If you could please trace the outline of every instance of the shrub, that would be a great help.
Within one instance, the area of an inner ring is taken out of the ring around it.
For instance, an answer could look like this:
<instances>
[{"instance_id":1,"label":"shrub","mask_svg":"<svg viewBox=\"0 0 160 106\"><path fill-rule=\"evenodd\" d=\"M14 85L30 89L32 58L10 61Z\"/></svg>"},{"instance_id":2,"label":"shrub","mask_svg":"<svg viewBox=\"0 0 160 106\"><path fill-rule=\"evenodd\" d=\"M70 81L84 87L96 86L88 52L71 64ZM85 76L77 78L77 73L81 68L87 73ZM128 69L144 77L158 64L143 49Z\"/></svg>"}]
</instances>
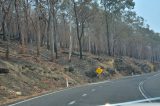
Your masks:
<instances>
[{"instance_id":1,"label":"shrub","mask_svg":"<svg viewBox=\"0 0 160 106\"><path fill-rule=\"evenodd\" d=\"M106 70L109 74L114 75L112 74L116 74L114 69L111 68L107 68Z\"/></svg>"},{"instance_id":2,"label":"shrub","mask_svg":"<svg viewBox=\"0 0 160 106\"><path fill-rule=\"evenodd\" d=\"M70 66L69 68L69 72L73 72L74 70L74 68Z\"/></svg>"},{"instance_id":3,"label":"shrub","mask_svg":"<svg viewBox=\"0 0 160 106\"><path fill-rule=\"evenodd\" d=\"M64 68L65 71L72 72L74 71L74 67L70 66L66 68Z\"/></svg>"},{"instance_id":4,"label":"shrub","mask_svg":"<svg viewBox=\"0 0 160 106\"><path fill-rule=\"evenodd\" d=\"M97 77L97 75L95 71L91 70L86 72L85 71L85 75L88 77L92 78Z\"/></svg>"}]
</instances>

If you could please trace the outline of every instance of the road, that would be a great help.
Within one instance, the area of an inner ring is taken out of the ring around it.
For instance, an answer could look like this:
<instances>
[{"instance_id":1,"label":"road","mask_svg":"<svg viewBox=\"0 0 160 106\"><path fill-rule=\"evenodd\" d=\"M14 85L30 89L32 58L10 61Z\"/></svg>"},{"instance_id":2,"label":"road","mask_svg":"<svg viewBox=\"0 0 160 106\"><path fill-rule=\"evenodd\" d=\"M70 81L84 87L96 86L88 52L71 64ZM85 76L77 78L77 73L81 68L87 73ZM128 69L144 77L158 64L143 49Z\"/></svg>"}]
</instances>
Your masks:
<instances>
[{"instance_id":1,"label":"road","mask_svg":"<svg viewBox=\"0 0 160 106\"><path fill-rule=\"evenodd\" d=\"M10 106L102 106L108 103L110 104L114 104L126 102L132 103L131 101L143 100L151 102L148 98L160 97L160 89L159 91L160 85L160 73L156 72L157 73L146 74L138 76L134 76L122 78L120 79L107 81L96 83L85 85L80 87L70 88L63 90L55 92L40 96L34 98L19 102L9 105Z\"/></svg>"}]
</instances>

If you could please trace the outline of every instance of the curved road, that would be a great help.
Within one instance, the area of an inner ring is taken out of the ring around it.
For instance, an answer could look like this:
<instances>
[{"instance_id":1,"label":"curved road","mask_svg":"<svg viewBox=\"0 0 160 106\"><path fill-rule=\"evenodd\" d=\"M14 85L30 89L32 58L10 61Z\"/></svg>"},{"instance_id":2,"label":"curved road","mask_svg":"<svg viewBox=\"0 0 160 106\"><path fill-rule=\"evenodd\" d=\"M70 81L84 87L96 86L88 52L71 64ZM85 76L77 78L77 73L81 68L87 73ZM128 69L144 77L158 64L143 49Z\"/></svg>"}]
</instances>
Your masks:
<instances>
[{"instance_id":1,"label":"curved road","mask_svg":"<svg viewBox=\"0 0 160 106\"><path fill-rule=\"evenodd\" d=\"M157 73L153 73L136 76L127 77L115 80L107 81L96 83L85 85L80 87L70 88L60 91L55 92L40 96L13 104L7 106L100 106L104 105L108 103L110 104L114 104L126 102L141 100L145 99L145 101L152 102L149 98L158 97L160 97L160 73L156 72Z\"/></svg>"}]
</instances>

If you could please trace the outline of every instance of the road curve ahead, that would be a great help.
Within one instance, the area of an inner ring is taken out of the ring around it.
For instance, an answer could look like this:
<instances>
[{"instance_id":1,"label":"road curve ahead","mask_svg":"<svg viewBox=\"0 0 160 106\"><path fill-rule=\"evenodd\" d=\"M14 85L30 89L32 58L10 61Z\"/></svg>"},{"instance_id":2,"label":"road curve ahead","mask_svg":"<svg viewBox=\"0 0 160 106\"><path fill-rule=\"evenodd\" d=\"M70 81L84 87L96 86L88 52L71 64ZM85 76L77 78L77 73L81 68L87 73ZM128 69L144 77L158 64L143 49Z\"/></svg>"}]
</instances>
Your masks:
<instances>
[{"instance_id":1,"label":"road curve ahead","mask_svg":"<svg viewBox=\"0 0 160 106\"><path fill-rule=\"evenodd\" d=\"M126 77L121 79L107 81L96 83L90 84L83 86L80 87L70 88L60 91L40 96L13 104L7 106L99 106L107 104L107 103L112 104L127 102L140 100L145 99L148 101L151 101L147 98L160 97L160 89L159 91L160 85L160 73L156 72L157 73L152 73L139 76Z\"/></svg>"}]
</instances>

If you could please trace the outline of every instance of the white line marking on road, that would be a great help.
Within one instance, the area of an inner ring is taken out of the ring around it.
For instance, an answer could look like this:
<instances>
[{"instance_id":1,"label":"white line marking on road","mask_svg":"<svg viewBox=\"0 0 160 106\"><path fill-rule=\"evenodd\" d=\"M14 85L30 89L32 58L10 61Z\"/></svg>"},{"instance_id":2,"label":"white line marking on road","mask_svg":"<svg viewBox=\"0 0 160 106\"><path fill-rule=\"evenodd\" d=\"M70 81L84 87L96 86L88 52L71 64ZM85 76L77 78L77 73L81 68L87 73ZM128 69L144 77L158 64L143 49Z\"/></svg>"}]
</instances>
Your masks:
<instances>
[{"instance_id":1,"label":"white line marking on road","mask_svg":"<svg viewBox=\"0 0 160 106\"><path fill-rule=\"evenodd\" d=\"M110 81L102 81L102 82L90 83L86 85L93 85L105 83L112 82Z\"/></svg>"},{"instance_id":2,"label":"white line marking on road","mask_svg":"<svg viewBox=\"0 0 160 106\"><path fill-rule=\"evenodd\" d=\"M88 95L86 94L81 95L84 97Z\"/></svg>"},{"instance_id":3,"label":"white line marking on road","mask_svg":"<svg viewBox=\"0 0 160 106\"><path fill-rule=\"evenodd\" d=\"M71 90L71 89L83 87L93 85L97 85L98 84L110 82L111 81L104 81L95 83L90 83L83 85L69 88L56 91L42 95L38 96L25 100L18 102L7 106L13 106L26 102L36 99L50 95L64 91Z\"/></svg>"},{"instance_id":4,"label":"white line marking on road","mask_svg":"<svg viewBox=\"0 0 160 106\"><path fill-rule=\"evenodd\" d=\"M76 103L76 101L70 101L72 102L68 103L68 105L72 105Z\"/></svg>"},{"instance_id":5,"label":"white line marking on road","mask_svg":"<svg viewBox=\"0 0 160 106\"><path fill-rule=\"evenodd\" d=\"M139 90L144 98L150 102L152 101L148 100L148 97L145 95L143 87L144 81L141 81L139 84Z\"/></svg>"},{"instance_id":6,"label":"white line marking on road","mask_svg":"<svg viewBox=\"0 0 160 106\"><path fill-rule=\"evenodd\" d=\"M121 103L113 104L108 104L108 103L104 105L98 105L101 106L121 106L128 105L126 106L133 104L147 102L149 99L149 101L153 101L160 100L160 97L157 97L153 98L148 98L148 100L145 99L133 101ZM138 106L139 106L139 105L138 104Z\"/></svg>"},{"instance_id":7,"label":"white line marking on road","mask_svg":"<svg viewBox=\"0 0 160 106\"><path fill-rule=\"evenodd\" d=\"M149 77L145 80L140 82L139 85L139 90L144 98L148 101L151 102L145 94L145 91L143 87L145 81L148 80L149 80L153 77L155 77L159 75L160 74L157 74L152 76L150 77Z\"/></svg>"},{"instance_id":8,"label":"white line marking on road","mask_svg":"<svg viewBox=\"0 0 160 106\"><path fill-rule=\"evenodd\" d=\"M155 77L160 76L158 75L160 74L156 74L156 75L153 76Z\"/></svg>"},{"instance_id":9,"label":"white line marking on road","mask_svg":"<svg viewBox=\"0 0 160 106\"><path fill-rule=\"evenodd\" d=\"M145 81L148 80L149 80L153 77L157 77L159 74L159 73L154 75L150 77L149 77L145 80L140 82L139 84L139 88L138 86L140 93L141 91L142 96L146 99L146 101L153 103L147 98L150 98L145 95L145 91L143 87Z\"/></svg>"},{"instance_id":10,"label":"white line marking on road","mask_svg":"<svg viewBox=\"0 0 160 106\"><path fill-rule=\"evenodd\" d=\"M91 91L93 92L97 89L93 89Z\"/></svg>"},{"instance_id":11,"label":"white line marking on road","mask_svg":"<svg viewBox=\"0 0 160 106\"><path fill-rule=\"evenodd\" d=\"M136 77L141 75L135 75L132 77Z\"/></svg>"},{"instance_id":12,"label":"white line marking on road","mask_svg":"<svg viewBox=\"0 0 160 106\"><path fill-rule=\"evenodd\" d=\"M142 76L142 74L140 75L136 75L123 77L120 79L131 78Z\"/></svg>"},{"instance_id":13,"label":"white line marking on road","mask_svg":"<svg viewBox=\"0 0 160 106\"><path fill-rule=\"evenodd\" d=\"M57 91L49 93L42 95L31 98L23 101L21 101L7 106L13 106L26 102L36 99L50 95L60 92L70 90L76 88L78 88L91 85L95 85L105 83L112 82L110 81L101 81L103 82L91 83L90 83L83 85L75 87L71 87L71 88L64 89ZM124 79L128 77L126 77L121 78ZM138 75L141 76L143 75ZM129 77L131 77L130 75Z\"/></svg>"}]
</instances>

